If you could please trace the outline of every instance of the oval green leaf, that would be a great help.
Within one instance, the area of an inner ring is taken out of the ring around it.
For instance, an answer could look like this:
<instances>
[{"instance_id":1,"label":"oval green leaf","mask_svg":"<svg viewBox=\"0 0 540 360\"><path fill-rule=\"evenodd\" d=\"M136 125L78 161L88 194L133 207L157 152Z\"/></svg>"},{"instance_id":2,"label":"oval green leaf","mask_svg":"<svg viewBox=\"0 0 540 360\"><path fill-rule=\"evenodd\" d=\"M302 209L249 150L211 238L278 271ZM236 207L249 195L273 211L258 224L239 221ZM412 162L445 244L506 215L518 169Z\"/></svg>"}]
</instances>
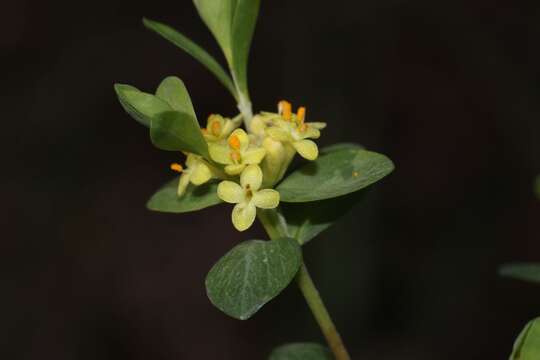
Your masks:
<instances>
[{"instance_id":1,"label":"oval green leaf","mask_svg":"<svg viewBox=\"0 0 540 360\"><path fill-rule=\"evenodd\" d=\"M358 144L354 143L335 143L337 144L330 145L320 149L319 153L322 155L333 152L349 149L364 149L364 147Z\"/></svg>"},{"instance_id":2,"label":"oval green leaf","mask_svg":"<svg viewBox=\"0 0 540 360\"><path fill-rule=\"evenodd\" d=\"M156 91L156 96L169 104L172 110L182 112L192 116L195 119L197 119L192 103L191 99L183 81L179 78L174 76L169 76L161 82Z\"/></svg>"},{"instance_id":3,"label":"oval green leaf","mask_svg":"<svg viewBox=\"0 0 540 360\"><path fill-rule=\"evenodd\" d=\"M151 94L145 93L132 86L123 84L115 84L114 88L121 104L125 111L137 121L146 127L150 127L151 119L155 116L163 112L172 110L171 109L170 105L165 101Z\"/></svg>"},{"instance_id":4,"label":"oval green leaf","mask_svg":"<svg viewBox=\"0 0 540 360\"><path fill-rule=\"evenodd\" d=\"M168 111L159 114L152 119L150 132L152 143L160 149L168 151L183 151L198 154L208 159L208 147L196 120L191 116L182 112L172 111Z\"/></svg>"},{"instance_id":5,"label":"oval green leaf","mask_svg":"<svg viewBox=\"0 0 540 360\"><path fill-rule=\"evenodd\" d=\"M273 350L268 360L332 360L333 358L330 351L325 347L319 344L313 343L293 343L289 344L283 345Z\"/></svg>"},{"instance_id":6,"label":"oval green leaf","mask_svg":"<svg viewBox=\"0 0 540 360\"><path fill-rule=\"evenodd\" d=\"M199 186L189 185L182 197L178 197L177 192L179 177L168 183L155 193L147 203L147 208L153 211L172 213L182 213L200 210L218 204L222 202L217 195L217 183L209 183Z\"/></svg>"},{"instance_id":7,"label":"oval green leaf","mask_svg":"<svg viewBox=\"0 0 540 360\"><path fill-rule=\"evenodd\" d=\"M540 283L540 263L515 263L513 264L506 264L502 266L499 270L499 274L502 276L520 280L530 282L536 283Z\"/></svg>"},{"instance_id":8,"label":"oval green leaf","mask_svg":"<svg viewBox=\"0 0 540 360\"><path fill-rule=\"evenodd\" d=\"M362 189L380 180L393 171L394 167L393 162L384 155L366 150L353 148L345 148L340 150L323 154L316 160L307 164L294 172L278 185L277 189L280 193L281 201L286 202L306 202L327 199L342 196Z\"/></svg>"},{"instance_id":9,"label":"oval green leaf","mask_svg":"<svg viewBox=\"0 0 540 360\"><path fill-rule=\"evenodd\" d=\"M269 241L254 240L243 242L232 249L215 264L207 275L206 282L207 295L212 303L223 312L236 319L245 320L249 318L259 310L262 306L275 297L292 281L300 266L302 257L299 244L292 238L281 238Z\"/></svg>"},{"instance_id":10,"label":"oval green leaf","mask_svg":"<svg viewBox=\"0 0 540 360\"><path fill-rule=\"evenodd\" d=\"M230 77L222 67L211 55L198 45L191 40L168 25L155 21L147 19L143 19L143 23L145 27L153 31L164 38L183 50L197 60L209 70L229 91L236 100L238 98L235 87Z\"/></svg>"},{"instance_id":11,"label":"oval green leaf","mask_svg":"<svg viewBox=\"0 0 540 360\"><path fill-rule=\"evenodd\" d=\"M528 323L522 331L516 340L514 344L512 353L509 360L536 360L540 359L540 318L536 318Z\"/></svg>"}]
</instances>

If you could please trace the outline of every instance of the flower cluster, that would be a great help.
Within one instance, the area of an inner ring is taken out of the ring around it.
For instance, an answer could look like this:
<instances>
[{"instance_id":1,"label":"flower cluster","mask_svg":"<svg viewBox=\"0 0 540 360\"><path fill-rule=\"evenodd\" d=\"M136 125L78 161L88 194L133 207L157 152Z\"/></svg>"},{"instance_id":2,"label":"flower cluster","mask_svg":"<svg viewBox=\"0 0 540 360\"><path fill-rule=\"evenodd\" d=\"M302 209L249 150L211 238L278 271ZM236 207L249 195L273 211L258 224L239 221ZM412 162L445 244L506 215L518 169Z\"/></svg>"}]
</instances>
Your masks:
<instances>
[{"instance_id":1,"label":"flower cluster","mask_svg":"<svg viewBox=\"0 0 540 360\"><path fill-rule=\"evenodd\" d=\"M291 104L286 101L279 101L277 113L262 112L251 119L247 132L240 128L242 121L242 114L232 119L216 115L209 115L206 128L200 129L207 143L210 157L209 161L198 155L187 153L186 168L177 163L171 164L171 169L181 173L178 188L178 196L182 197L190 183L197 186L214 179L223 180L218 184L217 195L225 202L235 204L232 214L232 222L237 230L244 231L252 225L256 216L256 208L269 209L277 207L280 199L279 192L271 188L281 180L296 153L308 160L315 160L318 156L318 148L313 139L320 138L320 132L327 124L320 122L305 122L306 109L301 107L293 114Z\"/></svg>"}]
</instances>

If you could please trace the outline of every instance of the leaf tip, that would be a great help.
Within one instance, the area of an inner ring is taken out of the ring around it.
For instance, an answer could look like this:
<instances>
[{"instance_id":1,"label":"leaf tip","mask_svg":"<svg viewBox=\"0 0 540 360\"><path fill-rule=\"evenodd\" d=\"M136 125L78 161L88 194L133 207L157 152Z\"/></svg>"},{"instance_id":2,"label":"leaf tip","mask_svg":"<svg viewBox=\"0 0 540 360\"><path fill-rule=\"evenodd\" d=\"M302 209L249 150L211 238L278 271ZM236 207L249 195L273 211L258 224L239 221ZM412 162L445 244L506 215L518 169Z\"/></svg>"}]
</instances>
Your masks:
<instances>
[{"instance_id":1,"label":"leaf tip","mask_svg":"<svg viewBox=\"0 0 540 360\"><path fill-rule=\"evenodd\" d=\"M148 18L144 17L142 17L142 22L145 27L150 28L155 22L152 20Z\"/></svg>"}]
</instances>

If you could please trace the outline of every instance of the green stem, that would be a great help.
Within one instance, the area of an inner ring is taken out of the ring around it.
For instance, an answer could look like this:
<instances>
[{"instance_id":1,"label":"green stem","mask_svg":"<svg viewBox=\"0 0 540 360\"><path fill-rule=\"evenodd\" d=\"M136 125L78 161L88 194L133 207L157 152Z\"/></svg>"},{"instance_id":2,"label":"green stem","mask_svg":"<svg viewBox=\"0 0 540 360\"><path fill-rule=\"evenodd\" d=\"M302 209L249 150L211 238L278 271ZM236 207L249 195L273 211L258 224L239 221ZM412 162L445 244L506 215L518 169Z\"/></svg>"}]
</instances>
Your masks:
<instances>
[{"instance_id":1,"label":"green stem","mask_svg":"<svg viewBox=\"0 0 540 360\"><path fill-rule=\"evenodd\" d=\"M350 360L350 357L341 338L330 316L310 275L304 262L303 262L296 277L296 281L330 348L333 353L336 360ZM278 208L274 210L258 210L258 217L266 231L271 239L275 239L283 237L290 237L285 220Z\"/></svg>"},{"instance_id":2,"label":"green stem","mask_svg":"<svg viewBox=\"0 0 540 360\"><path fill-rule=\"evenodd\" d=\"M237 106L239 110L243 117L244 123L247 131L249 132L250 130L251 121L253 117L252 104L248 92L243 92L240 88L235 72L230 65L229 70L232 76L233 82L235 86L237 97L236 96L237 102Z\"/></svg>"},{"instance_id":3,"label":"green stem","mask_svg":"<svg viewBox=\"0 0 540 360\"><path fill-rule=\"evenodd\" d=\"M309 306L330 348L334 355L336 360L350 360L350 357L340 336L323 302L317 289L314 284L305 264L304 262L301 266L296 278L297 283Z\"/></svg>"}]
</instances>

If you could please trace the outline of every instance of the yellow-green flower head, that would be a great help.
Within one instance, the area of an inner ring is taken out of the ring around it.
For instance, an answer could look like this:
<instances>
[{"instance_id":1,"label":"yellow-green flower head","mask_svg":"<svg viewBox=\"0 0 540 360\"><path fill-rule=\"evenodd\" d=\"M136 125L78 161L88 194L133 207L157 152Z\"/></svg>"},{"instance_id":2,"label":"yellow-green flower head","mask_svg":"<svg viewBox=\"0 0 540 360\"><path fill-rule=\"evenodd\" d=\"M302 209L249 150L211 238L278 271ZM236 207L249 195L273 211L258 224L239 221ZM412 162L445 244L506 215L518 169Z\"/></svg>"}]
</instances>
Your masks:
<instances>
[{"instance_id":1,"label":"yellow-green flower head","mask_svg":"<svg viewBox=\"0 0 540 360\"><path fill-rule=\"evenodd\" d=\"M212 172L209 166L200 156L192 154L188 154L186 161L186 168L184 169L180 164L176 163L171 164L170 168L174 171L181 173L177 193L180 198L184 194L187 187L190 182L194 185L198 186L204 184L212 178Z\"/></svg>"},{"instance_id":2,"label":"yellow-green flower head","mask_svg":"<svg viewBox=\"0 0 540 360\"><path fill-rule=\"evenodd\" d=\"M233 119L228 118L224 118L220 115L212 114L207 118L207 124L206 128L201 129L204 137L209 142L215 142L224 139L231 134L232 131L239 127L242 121L242 117L238 116Z\"/></svg>"},{"instance_id":3,"label":"yellow-green flower head","mask_svg":"<svg viewBox=\"0 0 540 360\"><path fill-rule=\"evenodd\" d=\"M314 141L307 139L318 139L320 136L320 129L326 128L326 124L321 122L315 122L309 123L305 122L305 117L306 111L305 107L298 108L297 113L292 115L290 102L282 101L279 106L280 112L284 121L279 121L278 126L268 129L267 134L277 140L288 142L292 145L301 156L309 160L315 160L318 156L318 148Z\"/></svg>"},{"instance_id":4,"label":"yellow-green flower head","mask_svg":"<svg viewBox=\"0 0 540 360\"><path fill-rule=\"evenodd\" d=\"M248 165L242 173L240 177L240 185L231 181L222 181L218 186L217 192L219 197L225 202L235 204L232 213L232 221L235 228L239 231L243 231L249 228L254 222L256 215L256 208L270 209L278 207L280 199L279 192L272 189L267 189L259 190L261 186L263 176L262 171L258 165Z\"/></svg>"},{"instance_id":5,"label":"yellow-green flower head","mask_svg":"<svg viewBox=\"0 0 540 360\"><path fill-rule=\"evenodd\" d=\"M209 152L212 159L218 163L225 165L225 172L229 175L238 175L245 169L247 165L258 164L262 161L266 153L264 148L250 144L250 139L247 133L242 129L235 129L229 136L226 142L214 143L209 143Z\"/></svg>"},{"instance_id":6,"label":"yellow-green flower head","mask_svg":"<svg viewBox=\"0 0 540 360\"><path fill-rule=\"evenodd\" d=\"M318 156L318 147L313 141L307 139L316 139L320 137L320 130L326 127L326 123L320 122L305 122L306 108L302 107L298 108L297 113L292 113L292 107L290 103L286 101L280 101L278 105L278 114L264 113L256 123L256 127L258 131L264 130L266 134L275 140L285 143L290 143L301 156L309 160L315 160Z\"/></svg>"}]
</instances>

